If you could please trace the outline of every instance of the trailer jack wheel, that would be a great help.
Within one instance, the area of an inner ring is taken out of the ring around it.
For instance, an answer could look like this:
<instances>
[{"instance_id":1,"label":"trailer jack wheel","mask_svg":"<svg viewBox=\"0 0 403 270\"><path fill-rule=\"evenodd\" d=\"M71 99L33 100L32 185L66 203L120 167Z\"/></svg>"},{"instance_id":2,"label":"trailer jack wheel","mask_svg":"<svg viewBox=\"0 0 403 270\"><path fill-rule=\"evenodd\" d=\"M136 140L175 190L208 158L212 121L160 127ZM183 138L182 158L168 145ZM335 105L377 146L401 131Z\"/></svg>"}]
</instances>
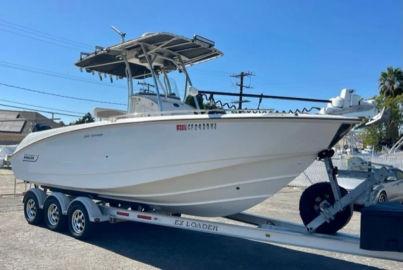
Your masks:
<instances>
[{"instance_id":1,"label":"trailer jack wheel","mask_svg":"<svg viewBox=\"0 0 403 270\"><path fill-rule=\"evenodd\" d=\"M305 190L302 194L300 200L299 206L300 214L302 220L305 226L318 216L320 215L322 209L329 206L333 205L335 201L331 186L329 182L321 182L312 185ZM345 226L349 221L353 213L353 210L351 204L335 215L334 218L329 221L324 223L317 228L314 232L328 234L333 234ZM347 195L347 191L343 188L340 187L341 196Z\"/></svg>"}]
</instances>

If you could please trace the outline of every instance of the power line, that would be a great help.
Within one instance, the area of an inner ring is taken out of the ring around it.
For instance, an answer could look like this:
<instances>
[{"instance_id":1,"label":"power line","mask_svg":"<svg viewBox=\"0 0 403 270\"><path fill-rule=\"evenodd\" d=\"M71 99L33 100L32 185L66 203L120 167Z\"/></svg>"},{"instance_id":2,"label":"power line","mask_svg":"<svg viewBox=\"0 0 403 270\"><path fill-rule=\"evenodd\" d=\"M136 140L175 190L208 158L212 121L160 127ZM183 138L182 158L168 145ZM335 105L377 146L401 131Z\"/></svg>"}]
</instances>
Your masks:
<instances>
[{"instance_id":1,"label":"power line","mask_svg":"<svg viewBox=\"0 0 403 270\"><path fill-rule=\"evenodd\" d=\"M51 34L26 26L8 21L4 19L0 18L0 26L7 28L6 31L12 32L16 34L20 34L24 36L42 41L47 42L57 43L56 45L79 48L84 48L88 49L92 46L83 42L77 41L62 37Z\"/></svg>"},{"instance_id":2,"label":"power line","mask_svg":"<svg viewBox=\"0 0 403 270\"><path fill-rule=\"evenodd\" d=\"M68 43L71 43L82 46L87 46L91 47L92 46L83 42L77 41L63 37L44 32L34 28L20 24L9 21L2 18L0 18L0 24L2 24L8 27L10 27L18 30L37 35L45 36L45 37L56 40Z\"/></svg>"},{"instance_id":3,"label":"power line","mask_svg":"<svg viewBox=\"0 0 403 270\"><path fill-rule=\"evenodd\" d=\"M76 100L97 103L109 104L114 105L126 106L126 104L122 103L112 102L100 100L71 96L63 95L50 92L46 91L33 89L19 86L0 82L0 85L25 91L40 94L58 97L61 98Z\"/></svg>"},{"instance_id":4,"label":"power line","mask_svg":"<svg viewBox=\"0 0 403 270\"><path fill-rule=\"evenodd\" d=\"M54 111L58 111L62 112L78 114L86 114L82 112L80 112L67 110L50 107L35 105L27 103L19 102L11 100L5 99L0 99L0 101L16 104L21 105L29 106L38 108L42 109L46 109Z\"/></svg>"},{"instance_id":5,"label":"power line","mask_svg":"<svg viewBox=\"0 0 403 270\"><path fill-rule=\"evenodd\" d=\"M43 75L53 77L76 81L93 84L100 85L107 87L118 88L124 88L126 87L116 85L112 85L108 83L104 83L90 80L84 79L80 77L67 74L60 73L38 68L17 64L5 61L0 61L0 66L6 68L14 69L26 72L29 72Z\"/></svg>"},{"instance_id":6,"label":"power line","mask_svg":"<svg viewBox=\"0 0 403 270\"><path fill-rule=\"evenodd\" d=\"M25 107L9 105L0 103L0 106L11 108L21 109L26 110L38 112L48 113L52 114L52 119L53 117L53 115L60 115L76 117L80 117L83 115L76 115L64 113L60 113L56 112L41 110L33 109Z\"/></svg>"},{"instance_id":7,"label":"power line","mask_svg":"<svg viewBox=\"0 0 403 270\"><path fill-rule=\"evenodd\" d=\"M22 33L17 32L9 29L0 28L0 32L1 31L17 35L39 41L44 42L49 44L58 46L70 49L76 50L78 49L77 47L64 44L55 42L53 41L40 38Z\"/></svg>"}]
</instances>

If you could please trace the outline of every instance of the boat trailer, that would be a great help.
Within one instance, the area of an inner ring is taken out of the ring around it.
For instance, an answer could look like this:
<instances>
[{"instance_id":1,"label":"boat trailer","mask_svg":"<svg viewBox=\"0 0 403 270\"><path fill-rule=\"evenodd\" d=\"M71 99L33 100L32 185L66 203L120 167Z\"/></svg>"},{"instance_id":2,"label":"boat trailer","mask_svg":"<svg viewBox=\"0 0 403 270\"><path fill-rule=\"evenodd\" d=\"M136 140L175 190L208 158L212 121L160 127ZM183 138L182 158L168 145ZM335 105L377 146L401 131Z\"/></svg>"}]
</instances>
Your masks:
<instances>
[{"instance_id":1,"label":"boat trailer","mask_svg":"<svg viewBox=\"0 0 403 270\"><path fill-rule=\"evenodd\" d=\"M178 217L154 213L124 210L116 208L106 207L100 206L104 216L108 216L111 222L122 220L127 221L132 221L175 228L227 236L246 239L262 242L295 246L330 251L370 257L393 260L403 261L403 253L399 252L366 250L360 248L360 237L342 233L331 235L312 233L308 232L304 226L294 223L282 221L245 213L241 213L226 217L229 219L256 226L252 227L243 225L230 224L222 222L215 222L198 219Z\"/></svg>"},{"instance_id":2,"label":"boat trailer","mask_svg":"<svg viewBox=\"0 0 403 270\"><path fill-rule=\"evenodd\" d=\"M39 222L38 218L30 220L28 210L39 210L44 212L47 227L52 230L60 230L57 226L52 226L51 221L46 220L46 214L50 219L49 209L51 204L59 204L62 214L59 219L64 218L68 223L69 229L74 238L82 239L88 236L94 223L128 221L138 222L194 231L240 238L262 242L295 246L343 253L392 260L403 261L403 252L387 250L370 250L362 248L362 240L359 236L342 233L329 234L315 233L316 229L326 222L331 222L339 212L353 204L358 198L365 196L365 204L370 205L373 198L373 187L388 177L394 177L402 171L394 167L386 166L368 171L366 179L352 191L343 196L340 188L337 183L337 174L348 174L348 171L342 171L333 166L331 158L334 153L333 150L323 150L318 155L318 159L324 161L334 197L334 203L321 208L320 214L310 222L305 225L283 221L255 215L244 212L225 217L227 219L244 223L245 225L234 223L209 221L201 218L185 217L178 215L160 212L146 207L132 210L121 207L112 207L110 203L103 201L88 194L84 194L73 196L67 192L57 191L50 193L46 188L42 189L36 187L28 191L24 197L24 213L29 224L35 224ZM36 208L29 208L31 203L36 203ZM33 217L40 216L37 211Z\"/></svg>"}]
</instances>

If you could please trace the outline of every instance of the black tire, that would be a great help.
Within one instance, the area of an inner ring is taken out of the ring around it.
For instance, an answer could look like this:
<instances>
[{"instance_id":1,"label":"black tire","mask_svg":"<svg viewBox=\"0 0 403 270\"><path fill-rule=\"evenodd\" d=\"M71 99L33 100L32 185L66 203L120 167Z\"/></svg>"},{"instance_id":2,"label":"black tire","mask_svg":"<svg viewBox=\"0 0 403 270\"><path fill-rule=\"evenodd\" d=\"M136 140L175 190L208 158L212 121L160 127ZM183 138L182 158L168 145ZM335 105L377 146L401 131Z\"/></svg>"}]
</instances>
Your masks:
<instances>
[{"instance_id":1,"label":"black tire","mask_svg":"<svg viewBox=\"0 0 403 270\"><path fill-rule=\"evenodd\" d=\"M385 191L382 191L379 195L377 201L377 203L384 203L388 201L388 199L387 195Z\"/></svg>"},{"instance_id":2,"label":"black tire","mask_svg":"<svg viewBox=\"0 0 403 270\"><path fill-rule=\"evenodd\" d=\"M81 239L85 239L91 236L93 230L94 224L90 222L88 213L86 208L81 202L77 201L70 205L68 212L68 225L69 231L74 238Z\"/></svg>"},{"instance_id":3,"label":"black tire","mask_svg":"<svg viewBox=\"0 0 403 270\"><path fill-rule=\"evenodd\" d=\"M335 201L331 186L329 182L321 182L312 185L305 190L302 194L300 200L299 206L300 214L302 220L305 226L307 225L320 214L320 209L319 204L325 200L332 205ZM333 234L345 226L349 221L353 213L353 209L352 205L345 207L342 211L336 214L334 219L328 222L324 223L314 231L318 233L329 234ZM343 196L347 194L347 190L341 187L340 186L341 195Z\"/></svg>"},{"instance_id":4,"label":"black tire","mask_svg":"<svg viewBox=\"0 0 403 270\"><path fill-rule=\"evenodd\" d=\"M116 201L110 201L109 204L110 207L119 208L119 203Z\"/></svg>"},{"instance_id":5,"label":"black tire","mask_svg":"<svg viewBox=\"0 0 403 270\"><path fill-rule=\"evenodd\" d=\"M42 216L43 211L40 209L39 204L37 198L33 192L29 191L25 194L23 201L24 201L24 215L27 222L32 225L36 225L40 224L43 219Z\"/></svg>"},{"instance_id":6,"label":"black tire","mask_svg":"<svg viewBox=\"0 0 403 270\"><path fill-rule=\"evenodd\" d=\"M43 211L44 220L47 227L48 228L53 231L62 231L65 227L66 216L64 215L63 215L61 206L59 202L55 197L51 196L46 199L46 200L44 204Z\"/></svg>"},{"instance_id":7,"label":"black tire","mask_svg":"<svg viewBox=\"0 0 403 270\"><path fill-rule=\"evenodd\" d=\"M128 209L132 206L130 205L132 204L123 202L115 201L111 201L110 200L109 205L112 207L117 208Z\"/></svg>"}]
</instances>

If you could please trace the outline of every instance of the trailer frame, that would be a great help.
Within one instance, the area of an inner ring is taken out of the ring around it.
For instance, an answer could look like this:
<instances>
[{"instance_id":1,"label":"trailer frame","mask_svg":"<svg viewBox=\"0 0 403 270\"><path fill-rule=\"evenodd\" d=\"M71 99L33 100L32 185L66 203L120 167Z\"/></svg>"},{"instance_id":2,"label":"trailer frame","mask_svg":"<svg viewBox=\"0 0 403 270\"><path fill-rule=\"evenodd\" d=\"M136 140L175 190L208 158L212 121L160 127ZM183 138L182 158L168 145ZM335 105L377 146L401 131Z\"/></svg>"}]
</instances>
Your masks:
<instances>
[{"instance_id":1,"label":"trailer frame","mask_svg":"<svg viewBox=\"0 0 403 270\"><path fill-rule=\"evenodd\" d=\"M69 209L73 203L79 203L83 205L88 214L89 222L94 223L108 222L113 223L124 221L138 222L142 223L187 230L206 233L252 240L260 242L294 246L349 254L390 260L403 261L403 253L391 251L373 251L360 248L360 239L358 235L353 235L342 233L338 233L334 235L330 235L308 232L305 226L295 223L273 219L244 212L229 216L223 218L240 222L243 224L234 224L234 223L211 221L200 218L175 216L166 213L129 210L121 208L111 207L106 203L99 201L95 201L87 196L80 196L73 199L69 196L59 192L46 196L45 192L37 187L36 187L27 192L33 194L37 197L40 207L43 207L44 201L50 197L54 197L59 200L62 209ZM74 237L79 238L75 234Z\"/></svg>"},{"instance_id":2,"label":"trailer frame","mask_svg":"<svg viewBox=\"0 0 403 270\"><path fill-rule=\"evenodd\" d=\"M201 219L188 218L172 216L155 213L132 211L116 208L104 206L100 206L102 212L109 217L111 222L122 221L132 221L174 228L227 236L246 239L262 242L295 246L330 251L391 260L403 261L403 253L399 252L365 250L360 248L360 240L359 236L342 233L338 233L335 235L329 235L313 233L308 232L304 226L296 223L288 222L251 214L244 212L227 217L228 219L237 221L251 225L256 225L253 227L244 225L232 224L223 222L209 221Z\"/></svg>"},{"instance_id":3,"label":"trailer frame","mask_svg":"<svg viewBox=\"0 0 403 270\"><path fill-rule=\"evenodd\" d=\"M334 219L336 214L352 204L360 198L365 197L365 206L370 205L374 190L373 187L389 177L395 177L403 171L390 166L382 166L365 172L367 179L346 195L342 196L337 181L337 174L349 175L355 172L339 171L332 163L333 150L323 150L317 155L320 160L324 161L335 201L334 203L323 208L318 216L305 226L301 224L278 220L243 212L222 218L238 221L243 224L212 221L197 217L184 217L170 213L160 212L155 209L138 205L134 207L117 207L108 199L99 197L95 194L70 191L43 186L42 190L38 185L31 189L24 195L24 211L26 211L26 200L31 200L31 204L36 203L35 209L39 215L49 210L43 209L47 199L52 198L56 199L60 206L60 218L65 220L67 216L70 231L73 236L80 239L85 237L71 230L72 217L76 211L81 211L81 216L87 219L83 224L92 223L130 221L188 230L245 239L262 242L302 247L343 253L392 260L403 261L403 252L366 250L360 248L360 237L356 235L337 233L333 235L315 233L315 230L325 222L330 222ZM32 224L37 224L38 220L26 220ZM92 228L91 224L86 228Z\"/></svg>"}]
</instances>

